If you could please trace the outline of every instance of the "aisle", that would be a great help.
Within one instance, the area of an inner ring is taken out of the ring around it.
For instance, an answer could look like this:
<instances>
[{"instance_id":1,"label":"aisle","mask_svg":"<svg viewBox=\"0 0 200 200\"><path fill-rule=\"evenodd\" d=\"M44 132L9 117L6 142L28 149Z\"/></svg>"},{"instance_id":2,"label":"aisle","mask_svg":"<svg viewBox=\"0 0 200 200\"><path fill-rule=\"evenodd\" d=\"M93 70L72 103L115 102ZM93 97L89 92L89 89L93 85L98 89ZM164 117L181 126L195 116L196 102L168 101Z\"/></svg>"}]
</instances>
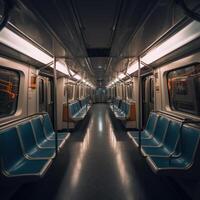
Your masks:
<instances>
[{"instance_id":1,"label":"aisle","mask_svg":"<svg viewBox=\"0 0 200 200\"><path fill-rule=\"evenodd\" d=\"M80 127L79 131L75 132L69 142L58 157L54 165L49 171L46 177L36 183L27 184L21 188L13 199L28 200L44 199L69 200L157 200L161 199L163 200L184 199L175 193L175 189L169 188L162 179L152 173L146 164L144 160L138 153L126 135L121 129L119 124L115 124L116 131L114 131L108 112L107 106L103 104L94 105L89 123L84 134L84 128Z\"/></svg>"}]
</instances>

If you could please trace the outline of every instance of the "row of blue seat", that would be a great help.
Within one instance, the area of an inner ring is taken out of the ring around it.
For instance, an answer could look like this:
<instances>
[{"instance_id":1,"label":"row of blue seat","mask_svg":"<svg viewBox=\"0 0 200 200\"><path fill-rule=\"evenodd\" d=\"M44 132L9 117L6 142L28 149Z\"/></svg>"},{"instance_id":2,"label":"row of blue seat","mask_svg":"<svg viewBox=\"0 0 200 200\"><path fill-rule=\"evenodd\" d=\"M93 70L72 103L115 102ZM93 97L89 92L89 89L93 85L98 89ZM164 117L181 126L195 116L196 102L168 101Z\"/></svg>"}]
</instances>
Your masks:
<instances>
[{"instance_id":1,"label":"row of blue seat","mask_svg":"<svg viewBox=\"0 0 200 200\"><path fill-rule=\"evenodd\" d=\"M200 159L198 159L198 155L200 148L200 129L196 127L187 124L183 121L178 120L169 116L152 112L149 117L146 127L141 133L141 150L142 154L146 157L147 162L151 168L155 173L161 174L179 176L177 175L192 177L197 177L200 173L198 173L196 165L200 166ZM130 131L127 133L137 147L139 146L139 131Z\"/></svg>"},{"instance_id":2,"label":"row of blue seat","mask_svg":"<svg viewBox=\"0 0 200 200\"><path fill-rule=\"evenodd\" d=\"M52 126L51 121L48 114L36 115L29 118L24 119L9 125L9 127L5 127L1 129L0 134L0 149L1 167L1 171L4 177L15 178L20 178L21 180L26 177L26 181L31 179L35 179L43 176L51 164L53 159L55 155L55 133ZM57 133L58 144L59 150L64 145L65 141L70 137L70 133Z\"/></svg>"},{"instance_id":3,"label":"row of blue seat","mask_svg":"<svg viewBox=\"0 0 200 200\"><path fill-rule=\"evenodd\" d=\"M80 100L81 109L82 108L87 108L85 107L89 106L89 97L86 97Z\"/></svg>"},{"instance_id":4,"label":"row of blue seat","mask_svg":"<svg viewBox=\"0 0 200 200\"><path fill-rule=\"evenodd\" d=\"M85 117L87 113L90 108L89 101L89 100L87 97L79 101L75 101L69 104L69 115L72 120L76 122L77 121L83 120Z\"/></svg>"},{"instance_id":5,"label":"row of blue seat","mask_svg":"<svg viewBox=\"0 0 200 200\"><path fill-rule=\"evenodd\" d=\"M113 112L116 118L122 120L127 120L129 118L130 110L130 105L129 103L119 99L114 99L112 104L110 104L110 108Z\"/></svg>"}]
</instances>

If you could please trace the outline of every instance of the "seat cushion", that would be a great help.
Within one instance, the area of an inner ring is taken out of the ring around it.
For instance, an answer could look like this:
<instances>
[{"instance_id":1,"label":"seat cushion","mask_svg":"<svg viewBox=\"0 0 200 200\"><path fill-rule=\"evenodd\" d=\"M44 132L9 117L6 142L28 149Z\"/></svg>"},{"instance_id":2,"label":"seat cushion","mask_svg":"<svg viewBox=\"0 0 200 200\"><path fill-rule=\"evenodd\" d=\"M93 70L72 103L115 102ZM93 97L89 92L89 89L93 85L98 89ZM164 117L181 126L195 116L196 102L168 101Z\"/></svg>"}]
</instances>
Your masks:
<instances>
[{"instance_id":1,"label":"seat cushion","mask_svg":"<svg viewBox=\"0 0 200 200\"><path fill-rule=\"evenodd\" d=\"M50 160L31 160L21 159L21 160L9 169L5 171L8 173L8 176L36 176L34 175L40 176L44 175L44 174L50 165L52 161Z\"/></svg>"}]
</instances>

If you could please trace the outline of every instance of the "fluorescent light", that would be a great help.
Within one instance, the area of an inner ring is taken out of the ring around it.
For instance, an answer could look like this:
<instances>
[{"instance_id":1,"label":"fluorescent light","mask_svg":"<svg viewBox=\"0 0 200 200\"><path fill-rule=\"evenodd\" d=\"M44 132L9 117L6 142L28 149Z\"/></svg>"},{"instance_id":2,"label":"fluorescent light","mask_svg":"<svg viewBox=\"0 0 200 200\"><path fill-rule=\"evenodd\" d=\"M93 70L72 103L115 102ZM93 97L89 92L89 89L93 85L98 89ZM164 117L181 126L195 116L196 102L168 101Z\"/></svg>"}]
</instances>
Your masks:
<instances>
[{"instance_id":1,"label":"fluorescent light","mask_svg":"<svg viewBox=\"0 0 200 200\"><path fill-rule=\"evenodd\" d=\"M134 62L131 66L128 67L127 72L129 74L131 74L138 70L138 62Z\"/></svg>"},{"instance_id":2,"label":"fluorescent light","mask_svg":"<svg viewBox=\"0 0 200 200\"><path fill-rule=\"evenodd\" d=\"M177 49L194 40L200 37L200 23L196 21L193 21L184 28L165 41L164 42L148 52L145 56L143 56L141 60L146 63L149 64L168 54Z\"/></svg>"},{"instance_id":3,"label":"fluorescent light","mask_svg":"<svg viewBox=\"0 0 200 200\"><path fill-rule=\"evenodd\" d=\"M126 74L120 73L118 77L120 78L118 79L122 79L126 76L124 75Z\"/></svg>"},{"instance_id":4,"label":"fluorescent light","mask_svg":"<svg viewBox=\"0 0 200 200\"><path fill-rule=\"evenodd\" d=\"M68 70L65 65L58 61L56 63L56 70L63 73L64 74L69 76L69 74ZM49 67L54 68L53 64Z\"/></svg>"},{"instance_id":5,"label":"fluorescent light","mask_svg":"<svg viewBox=\"0 0 200 200\"><path fill-rule=\"evenodd\" d=\"M73 77L77 80L80 80L82 78L77 74Z\"/></svg>"},{"instance_id":6,"label":"fluorescent light","mask_svg":"<svg viewBox=\"0 0 200 200\"><path fill-rule=\"evenodd\" d=\"M74 73L73 71L69 69L71 75L74 76L75 75L75 71Z\"/></svg>"},{"instance_id":7,"label":"fluorescent light","mask_svg":"<svg viewBox=\"0 0 200 200\"><path fill-rule=\"evenodd\" d=\"M116 80L115 78L113 82L116 83L119 81L119 78L116 78Z\"/></svg>"},{"instance_id":8,"label":"fluorescent light","mask_svg":"<svg viewBox=\"0 0 200 200\"><path fill-rule=\"evenodd\" d=\"M45 53L34 45L18 35L12 31L5 27L0 32L0 43L1 43L26 55L44 64L48 64L48 63L52 62L53 58L47 54Z\"/></svg>"},{"instance_id":9,"label":"fluorescent light","mask_svg":"<svg viewBox=\"0 0 200 200\"><path fill-rule=\"evenodd\" d=\"M69 72L70 70L71 75L73 76L75 73L71 70L69 68L69 71L68 70L65 64L64 64L59 61L57 61L56 64L56 70L66 75L70 76ZM54 65L53 64L49 67L54 68Z\"/></svg>"},{"instance_id":10,"label":"fluorescent light","mask_svg":"<svg viewBox=\"0 0 200 200\"><path fill-rule=\"evenodd\" d=\"M138 69L138 61L136 61L131 65L129 66L127 70L127 74L129 74L129 75L137 71ZM145 66L142 64L140 64L140 68L143 68Z\"/></svg>"},{"instance_id":11,"label":"fluorescent light","mask_svg":"<svg viewBox=\"0 0 200 200\"><path fill-rule=\"evenodd\" d=\"M5 28L0 31L0 43L1 43L23 54L28 56L44 64L47 64L53 61L53 57L49 55L30 42L21 37L14 32L5 27ZM62 63L59 61L57 61L56 64L56 70L63 73L64 74L69 76L70 75L71 74L73 77L75 73L71 70L69 69L69 71L68 70L66 66ZM82 78L78 75L75 75L76 80L80 80ZM53 64L49 67L53 68L54 67ZM69 72L70 71L70 74L69 73Z\"/></svg>"}]
</instances>

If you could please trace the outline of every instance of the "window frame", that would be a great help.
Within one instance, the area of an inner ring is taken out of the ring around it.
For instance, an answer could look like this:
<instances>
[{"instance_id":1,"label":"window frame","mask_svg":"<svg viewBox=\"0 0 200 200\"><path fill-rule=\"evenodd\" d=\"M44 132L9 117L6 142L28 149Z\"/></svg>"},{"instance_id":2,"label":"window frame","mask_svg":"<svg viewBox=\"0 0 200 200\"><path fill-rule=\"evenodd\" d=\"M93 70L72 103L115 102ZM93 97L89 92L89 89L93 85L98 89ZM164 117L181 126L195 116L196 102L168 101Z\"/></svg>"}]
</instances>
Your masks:
<instances>
[{"instance_id":1,"label":"window frame","mask_svg":"<svg viewBox=\"0 0 200 200\"><path fill-rule=\"evenodd\" d=\"M127 93L127 99L130 100L134 100L134 97L133 99L134 95L133 92L134 94L134 83L131 81L126 83Z\"/></svg>"},{"instance_id":2,"label":"window frame","mask_svg":"<svg viewBox=\"0 0 200 200\"><path fill-rule=\"evenodd\" d=\"M200 65L200 62L191 62L193 63L189 63L183 66L178 66L180 67L173 68L167 71L166 70L165 76L165 80L167 92L168 102L168 107L169 107L171 112L179 113L183 115L187 115L187 116L191 115L191 116L199 118L200 116L200 112L198 116L197 114L190 112L185 111L187 110L182 111L184 110L179 110L175 109L171 103L170 97L170 93L168 85L168 81L169 79L168 77L170 72L177 71L175 70L180 70L185 68L194 66L199 65Z\"/></svg>"},{"instance_id":3,"label":"window frame","mask_svg":"<svg viewBox=\"0 0 200 200\"><path fill-rule=\"evenodd\" d=\"M19 93L20 95L21 80L21 72L18 70L11 67L6 67L1 64L0 65L0 70L3 69L9 71L11 71L17 74L18 78L18 82L17 91L18 91L17 98L16 102L15 109L14 111L6 115L4 115L0 116L0 119L9 118L7 117L15 116L18 110L19 104L19 100L20 96Z\"/></svg>"}]
</instances>

